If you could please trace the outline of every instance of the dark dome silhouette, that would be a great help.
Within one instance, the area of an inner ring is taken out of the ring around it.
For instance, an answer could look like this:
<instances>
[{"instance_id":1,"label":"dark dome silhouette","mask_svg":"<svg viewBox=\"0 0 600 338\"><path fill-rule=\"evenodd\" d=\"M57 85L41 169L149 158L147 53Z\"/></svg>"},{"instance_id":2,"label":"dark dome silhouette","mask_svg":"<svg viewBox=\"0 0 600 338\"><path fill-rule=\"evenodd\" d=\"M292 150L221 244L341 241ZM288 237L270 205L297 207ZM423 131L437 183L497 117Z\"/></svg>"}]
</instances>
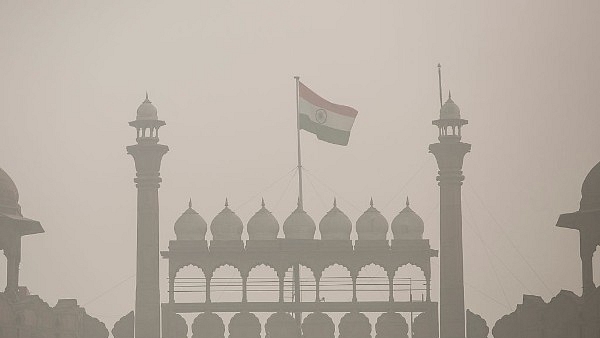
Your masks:
<instances>
[{"instance_id":1,"label":"dark dome silhouette","mask_svg":"<svg viewBox=\"0 0 600 338\"><path fill-rule=\"evenodd\" d=\"M452 99L450 93L449 96L447 100L443 105L440 110L440 119L460 119L460 109Z\"/></svg>"},{"instance_id":2,"label":"dark dome silhouette","mask_svg":"<svg viewBox=\"0 0 600 338\"><path fill-rule=\"evenodd\" d=\"M11 215L15 215L22 216L21 212L21 208L18 202L19 200L19 195L18 190L14 182L8 174L4 170L0 168L0 212L5 213Z\"/></svg>"},{"instance_id":3,"label":"dark dome silhouette","mask_svg":"<svg viewBox=\"0 0 600 338\"><path fill-rule=\"evenodd\" d=\"M157 113L157 109L148 98L148 94L146 92L146 97L144 101L140 105L137 110L137 120L157 120L158 118Z\"/></svg>"},{"instance_id":4,"label":"dark dome silhouette","mask_svg":"<svg viewBox=\"0 0 600 338\"><path fill-rule=\"evenodd\" d=\"M261 207L250 219L247 224L247 230L250 240L274 240L277 238L279 231L279 224L276 219L268 209L266 209L264 199L261 202Z\"/></svg>"},{"instance_id":5,"label":"dark dome silhouette","mask_svg":"<svg viewBox=\"0 0 600 338\"><path fill-rule=\"evenodd\" d=\"M283 227L285 238L290 239L314 239L314 235L316 230L316 226L312 218L304 211L298 202L298 206L292 213L284 222Z\"/></svg>"},{"instance_id":6,"label":"dark dome silhouette","mask_svg":"<svg viewBox=\"0 0 600 338\"><path fill-rule=\"evenodd\" d=\"M332 209L328 211L326 215L322 219L319 224L319 230L321 234L321 239L326 240L350 240L350 236L352 229L352 222L337 206L336 198L334 202Z\"/></svg>"},{"instance_id":7,"label":"dark dome silhouette","mask_svg":"<svg viewBox=\"0 0 600 338\"><path fill-rule=\"evenodd\" d=\"M302 326L303 338L335 338L335 325L332 320L328 315L321 312L315 312L308 315L303 321Z\"/></svg>"},{"instance_id":8,"label":"dark dome silhouette","mask_svg":"<svg viewBox=\"0 0 600 338\"><path fill-rule=\"evenodd\" d=\"M413 211L410 207L408 196L406 202L406 207L396 216L392 222L391 226L394 237L394 239L409 240L422 239L424 230L424 223L421 217Z\"/></svg>"},{"instance_id":9,"label":"dark dome silhouette","mask_svg":"<svg viewBox=\"0 0 600 338\"><path fill-rule=\"evenodd\" d=\"M600 162L595 165L587 175L582 185L582 191L581 189L582 198L580 204L580 210L584 211L591 210L595 210L600 209Z\"/></svg>"},{"instance_id":10,"label":"dark dome silhouette","mask_svg":"<svg viewBox=\"0 0 600 338\"><path fill-rule=\"evenodd\" d=\"M210 228L214 240L241 240L241 236L243 229L243 224L241 220L228 206L228 201L226 198L224 209L215 217L211 223Z\"/></svg>"},{"instance_id":11,"label":"dark dome silhouette","mask_svg":"<svg viewBox=\"0 0 600 338\"><path fill-rule=\"evenodd\" d=\"M261 324L259 320L253 313L245 312L237 313L231 318L228 326L229 328L229 338L260 338L262 329Z\"/></svg>"},{"instance_id":12,"label":"dark dome silhouette","mask_svg":"<svg viewBox=\"0 0 600 338\"><path fill-rule=\"evenodd\" d=\"M176 235L177 240L204 240L207 230L207 224L203 218L192 208L192 203L190 199L188 209L179 217L175 223L174 228Z\"/></svg>"},{"instance_id":13,"label":"dark dome silhouette","mask_svg":"<svg viewBox=\"0 0 600 338\"><path fill-rule=\"evenodd\" d=\"M371 198L370 202L370 206L358 219L356 223L356 231L358 235L358 240L385 240L388 230L389 226L388 222L382 214L374 207L373 201Z\"/></svg>"}]
</instances>

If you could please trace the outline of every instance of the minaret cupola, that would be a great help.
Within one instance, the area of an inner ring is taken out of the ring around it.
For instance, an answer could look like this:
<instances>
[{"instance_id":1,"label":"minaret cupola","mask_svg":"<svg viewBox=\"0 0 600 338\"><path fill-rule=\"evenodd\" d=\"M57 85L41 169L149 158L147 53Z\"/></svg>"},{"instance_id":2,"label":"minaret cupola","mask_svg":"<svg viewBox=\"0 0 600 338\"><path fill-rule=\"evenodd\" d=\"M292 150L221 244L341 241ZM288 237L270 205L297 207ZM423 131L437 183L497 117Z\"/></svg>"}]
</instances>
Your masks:
<instances>
[{"instance_id":1,"label":"minaret cupola","mask_svg":"<svg viewBox=\"0 0 600 338\"><path fill-rule=\"evenodd\" d=\"M440 115L438 120L434 120L432 123L438 127L439 131L439 137L440 141L443 139L458 142L461 138L461 130L462 126L468 124L467 120L461 118L460 113L460 109L456 103L452 99L450 91L447 100L440 109Z\"/></svg>"},{"instance_id":2,"label":"minaret cupola","mask_svg":"<svg viewBox=\"0 0 600 338\"><path fill-rule=\"evenodd\" d=\"M140 105L137 110L136 120L129 122L129 125L136 128L137 134L137 139L138 143L158 143L159 140L158 135L159 128L165 124L165 122L158 119L157 109L148 98L148 93L146 93L145 100Z\"/></svg>"}]
</instances>

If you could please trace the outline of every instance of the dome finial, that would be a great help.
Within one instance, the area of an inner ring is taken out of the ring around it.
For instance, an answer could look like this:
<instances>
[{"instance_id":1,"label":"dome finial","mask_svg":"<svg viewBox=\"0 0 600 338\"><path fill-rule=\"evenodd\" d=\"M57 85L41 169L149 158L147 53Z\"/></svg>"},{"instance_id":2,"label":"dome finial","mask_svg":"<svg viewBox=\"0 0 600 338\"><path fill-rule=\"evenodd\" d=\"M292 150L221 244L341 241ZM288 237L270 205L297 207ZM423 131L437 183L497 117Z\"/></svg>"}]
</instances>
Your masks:
<instances>
[{"instance_id":1,"label":"dome finial","mask_svg":"<svg viewBox=\"0 0 600 338\"><path fill-rule=\"evenodd\" d=\"M451 96L451 92L449 89L449 95L448 99L451 100L452 99Z\"/></svg>"},{"instance_id":2,"label":"dome finial","mask_svg":"<svg viewBox=\"0 0 600 338\"><path fill-rule=\"evenodd\" d=\"M373 199L371 196L370 201L370 206L373 207L374 203L373 204Z\"/></svg>"},{"instance_id":3,"label":"dome finial","mask_svg":"<svg viewBox=\"0 0 600 338\"><path fill-rule=\"evenodd\" d=\"M334 197L333 204L334 208L337 207L337 201L336 197Z\"/></svg>"},{"instance_id":4,"label":"dome finial","mask_svg":"<svg viewBox=\"0 0 600 338\"><path fill-rule=\"evenodd\" d=\"M264 209L265 206L265 203L264 198L261 198L261 205Z\"/></svg>"},{"instance_id":5,"label":"dome finial","mask_svg":"<svg viewBox=\"0 0 600 338\"><path fill-rule=\"evenodd\" d=\"M406 207L409 207L410 203L409 201L409 197L407 195L406 202Z\"/></svg>"},{"instance_id":6,"label":"dome finial","mask_svg":"<svg viewBox=\"0 0 600 338\"><path fill-rule=\"evenodd\" d=\"M225 207L228 207L229 205L228 199L226 196L225 203Z\"/></svg>"},{"instance_id":7,"label":"dome finial","mask_svg":"<svg viewBox=\"0 0 600 338\"><path fill-rule=\"evenodd\" d=\"M192 200L190 197L188 205L191 210L192 207Z\"/></svg>"}]
</instances>

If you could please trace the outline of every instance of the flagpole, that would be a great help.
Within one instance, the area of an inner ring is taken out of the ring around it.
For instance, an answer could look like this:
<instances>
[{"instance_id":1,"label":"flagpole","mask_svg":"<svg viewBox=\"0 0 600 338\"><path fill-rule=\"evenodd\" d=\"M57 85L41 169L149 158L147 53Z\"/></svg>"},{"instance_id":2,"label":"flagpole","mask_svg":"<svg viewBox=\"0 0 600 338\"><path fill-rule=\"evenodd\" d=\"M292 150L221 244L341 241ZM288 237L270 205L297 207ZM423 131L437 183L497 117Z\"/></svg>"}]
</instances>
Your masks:
<instances>
[{"instance_id":1,"label":"flagpole","mask_svg":"<svg viewBox=\"0 0 600 338\"><path fill-rule=\"evenodd\" d=\"M300 112L299 101L299 76L294 76L296 83L296 88L297 128L297 142L298 150L297 148L298 162L297 166L298 168L299 187L298 204L298 208L303 210L302 176L301 154L300 131L299 110ZM301 302L301 295L300 272L300 264L294 264L293 269L294 291L294 302ZM302 312L295 312L295 318L299 326L301 324L302 316Z\"/></svg>"},{"instance_id":2,"label":"flagpole","mask_svg":"<svg viewBox=\"0 0 600 338\"><path fill-rule=\"evenodd\" d=\"M302 186L303 188L302 179L302 175L301 152L300 132L299 109L300 111L299 102L299 76L294 76L296 83L296 92L297 124L297 163L299 183L298 206L301 209L303 209L303 193Z\"/></svg>"},{"instance_id":3,"label":"flagpole","mask_svg":"<svg viewBox=\"0 0 600 338\"><path fill-rule=\"evenodd\" d=\"M439 90L439 94L440 106L443 106L442 91L441 74L441 65L439 62L437 66L438 68L438 72Z\"/></svg>"}]
</instances>

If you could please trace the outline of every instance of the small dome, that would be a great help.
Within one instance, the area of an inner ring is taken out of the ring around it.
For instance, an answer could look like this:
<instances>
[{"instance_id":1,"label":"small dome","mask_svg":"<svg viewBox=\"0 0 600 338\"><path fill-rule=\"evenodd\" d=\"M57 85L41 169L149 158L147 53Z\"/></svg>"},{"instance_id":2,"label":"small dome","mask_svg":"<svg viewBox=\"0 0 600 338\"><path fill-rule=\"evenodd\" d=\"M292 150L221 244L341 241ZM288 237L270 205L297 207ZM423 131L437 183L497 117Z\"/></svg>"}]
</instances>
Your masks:
<instances>
[{"instance_id":1,"label":"small dome","mask_svg":"<svg viewBox=\"0 0 600 338\"><path fill-rule=\"evenodd\" d=\"M137 120L157 120L158 118L157 113L157 109L151 102L148 97L148 95L146 92L146 98L138 108L137 111Z\"/></svg>"},{"instance_id":2,"label":"small dome","mask_svg":"<svg viewBox=\"0 0 600 338\"><path fill-rule=\"evenodd\" d=\"M241 220L232 210L228 208L228 201L226 198L224 209L217 215L215 217L211 223L210 228L214 240L241 240L241 236L243 229L243 224Z\"/></svg>"},{"instance_id":3,"label":"small dome","mask_svg":"<svg viewBox=\"0 0 600 338\"><path fill-rule=\"evenodd\" d=\"M406 207L396 216L392 222L391 226L394 237L394 239L407 240L414 240L423 238L424 227L424 223L421 217L414 212L410 207L408 197L407 198L406 203Z\"/></svg>"},{"instance_id":4,"label":"small dome","mask_svg":"<svg viewBox=\"0 0 600 338\"><path fill-rule=\"evenodd\" d=\"M207 230L207 224L203 218L192 208L192 203L190 198L188 209L179 217L175 223L174 228L177 240L204 240Z\"/></svg>"},{"instance_id":5,"label":"small dome","mask_svg":"<svg viewBox=\"0 0 600 338\"><path fill-rule=\"evenodd\" d=\"M580 211L595 210L600 209L600 162L591 169L591 170L586 177L583 183L581 192L582 194L582 198L580 204Z\"/></svg>"},{"instance_id":6,"label":"small dome","mask_svg":"<svg viewBox=\"0 0 600 338\"><path fill-rule=\"evenodd\" d=\"M247 230L250 240L275 240L279 232L279 223L269 210L265 208L264 198L261 203L261 207L250 219L247 224Z\"/></svg>"},{"instance_id":7,"label":"small dome","mask_svg":"<svg viewBox=\"0 0 600 338\"><path fill-rule=\"evenodd\" d=\"M283 229L285 238L290 239L314 239L314 235L316 230L316 226L312 218L304 211L299 202L297 207L292 213L285 221L283 225Z\"/></svg>"},{"instance_id":8,"label":"small dome","mask_svg":"<svg viewBox=\"0 0 600 338\"><path fill-rule=\"evenodd\" d=\"M371 199L370 203L370 207L359 217L356 223L356 231L358 235L358 240L386 240L387 233L389 228L388 223L384 216L373 206L373 200Z\"/></svg>"},{"instance_id":9,"label":"small dome","mask_svg":"<svg viewBox=\"0 0 600 338\"><path fill-rule=\"evenodd\" d=\"M451 97L451 95L449 92L449 97L448 99L443 105L440 110L440 119L460 119L460 109L454 102Z\"/></svg>"},{"instance_id":10,"label":"small dome","mask_svg":"<svg viewBox=\"0 0 600 338\"><path fill-rule=\"evenodd\" d=\"M352 229L352 223L350 219L337 207L336 199L334 199L333 207L322 219L319 224L319 230L321 234L321 240L350 240L350 236Z\"/></svg>"},{"instance_id":11,"label":"small dome","mask_svg":"<svg viewBox=\"0 0 600 338\"><path fill-rule=\"evenodd\" d=\"M10 177L4 170L0 168L0 212L11 215L15 215L22 216L21 212L21 208L18 202L19 200L19 195L18 190L14 182Z\"/></svg>"}]
</instances>

